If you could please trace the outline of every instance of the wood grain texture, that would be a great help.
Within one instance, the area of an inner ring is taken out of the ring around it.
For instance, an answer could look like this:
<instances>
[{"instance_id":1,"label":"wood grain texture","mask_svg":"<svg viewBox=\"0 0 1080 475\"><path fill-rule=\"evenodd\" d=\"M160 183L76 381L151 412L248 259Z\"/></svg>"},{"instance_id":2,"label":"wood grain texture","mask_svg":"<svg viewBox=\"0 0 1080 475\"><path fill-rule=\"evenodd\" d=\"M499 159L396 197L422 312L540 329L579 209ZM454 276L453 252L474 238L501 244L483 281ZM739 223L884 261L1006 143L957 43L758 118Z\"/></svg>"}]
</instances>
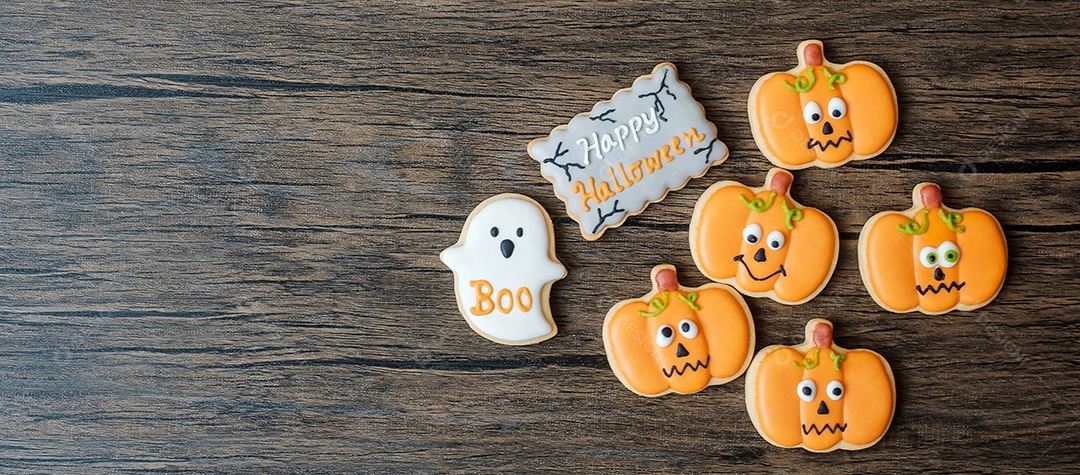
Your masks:
<instances>
[{"instance_id":1,"label":"wood grain texture","mask_svg":"<svg viewBox=\"0 0 1080 475\"><path fill-rule=\"evenodd\" d=\"M9 2L0 4L0 451L0 470L6 473L477 472L1074 472L1080 464L1080 324L1075 309L1080 302L1080 163L1076 130L1080 69L1080 6L1072 2L920 2L862 6L848 2L768 2L641 4L606 2L346 2L313 6L300 2L115 2ZM600 325L609 306L648 291L649 268L674 263L688 287L706 283L689 258L687 227L696 197L718 179L759 184L770 165L755 149L746 117L746 94L759 75L792 67L799 41L820 38L831 61L869 60L885 68L896 86L901 110L897 138L882 156L836 169L797 171L793 195L834 217L842 235L841 254L833 280L815 300L796 308L751 298L759 346L797 343L808 318L830 318L839 346L873 348L891 361L900 398L892 428L878 445L865 451L818 454L774 448L757 435L745 411L742 379L689 396L637 397L617 382L604 357ZM676 63L732 152L729 160L594 242L585 242L524 147L664 61ZM879 210L908 208L911 188L922 180L941 183L949 207L981 206L995 214L1007 232L1011 266L999 299L976 312L937 316L889 314L875 305L860 282L855 252L860 225ZM519 192L537 199L553 215L559 256L571 274L552 288L552 307L561 332L548 342L521 348L496 345L473 333L457 313L450 272L438 260L475 204L499 192Z\"/></svg>"}]
</instances>

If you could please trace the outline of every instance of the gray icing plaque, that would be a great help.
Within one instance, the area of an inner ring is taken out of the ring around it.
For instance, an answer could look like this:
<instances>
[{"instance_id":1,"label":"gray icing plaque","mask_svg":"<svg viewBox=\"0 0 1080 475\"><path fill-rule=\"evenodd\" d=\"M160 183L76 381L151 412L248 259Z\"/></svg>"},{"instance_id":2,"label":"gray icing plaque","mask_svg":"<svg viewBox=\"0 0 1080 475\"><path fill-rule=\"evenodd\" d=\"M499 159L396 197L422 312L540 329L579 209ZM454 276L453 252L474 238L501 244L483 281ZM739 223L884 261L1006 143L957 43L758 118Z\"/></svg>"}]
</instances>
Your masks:
<instances>
[{"instance_id":1,"label":"gray icing plaque","mask_svg":"<svg viewBox=\"0 0 1080 475\"><path fill-rule=\"evenodd\" d=\"M598 240L608 228L620 226L629 216L639 214L650 203L662 200L669 191L681 188L691 179L704 175L709 167L722 163L728 156L727 147L717 139L715 125L706 119L703 106L692 97L690 87L678 80L675 65L661 62L649 75L638 78L631 88L617 91L610 100L596 104L590 112L573 117L568 124L555 128L547 137L534 140L528 146L529 155L541 164L541 174L554 185L556 195L565 203L568 214L579 223L582 236L588 240Z\"/></svg>"}]
</instances>

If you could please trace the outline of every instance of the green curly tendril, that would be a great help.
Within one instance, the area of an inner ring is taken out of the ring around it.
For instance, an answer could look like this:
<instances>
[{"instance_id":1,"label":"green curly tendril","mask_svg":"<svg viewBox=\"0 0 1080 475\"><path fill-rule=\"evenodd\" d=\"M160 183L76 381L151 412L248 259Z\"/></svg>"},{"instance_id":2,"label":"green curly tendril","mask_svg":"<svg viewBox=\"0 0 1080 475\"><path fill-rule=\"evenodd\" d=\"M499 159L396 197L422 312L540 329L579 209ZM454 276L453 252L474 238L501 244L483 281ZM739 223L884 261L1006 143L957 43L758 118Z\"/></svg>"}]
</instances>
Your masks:
<instances>
[{"instance_id":1,"label":"green curly tendril","mask_svg":"<svg viewBox=\"0 0 1080 475\"><path fill-rule=\"evenodd\" d=\"M840 369L840 363L846 359L846 355L835 353L830 350L830 355L833 361L833 366L838 372Z\"/></svg>"},{"instance_id":2,"label":"green curly tendril","mask_svg":"<svg viewBox=\"0 0 1080 475\"><path fill-rule=\"evenodd\" d=\"M784 82L785 87L794 92L805 93L811 90L815 83L816 79L814 73L813 66L808 68L809 75L809 79L802 76L797 76L795 79L795 86L785 81Z\"/></svg>"},{"instance_id":3,"label":"green curly tendril","mask_svg":"<svg viewBox=\"0 0 1080 475\"><path fill-rule=\"evenodd\" d=\"M835 89L834 83L838 84L842 84L846 82L846 75L839 72L835 73L831 73L827 68L823 67L824 74L828 79L828 87L831 91Z\"/></svg>"},{"instance_id":4,"label":"green curly tendril","mask_svg":"<svg viewBox=\"0 0 1080 475\"><path fill-rule=\"evenodd\" d=\"M962 233L965 231L965 227L959 225L962 220L962 216L957 212L949 212L947 215L943 209L939 209L939 216L947 225L951 231L958 233Z\"/></svg>"},{"instance_id":5,"label":"green curly tendril","mask_svg":"<svg viewBox=\"0 0 1080 475\"><path fill-rule=\"evenodd\" d=\"M930 210L923 209L921 215L924 223L920 226L915 220L908 220L905 224L897 226L900 231L912 235L919 235L925 233L928 228L928 221L927 217Z\"/></svg>"},{"instance_id":6,"label":"green curly tendril","mask_svg":"<svg viewBox=\"0 0 1080 475\"><path fill-rule=\"evenodd\" d=\"M742 202L745 205L755 212L761 213L769 209L773 204L776 193L771 192L766 202L760 198L756 198L752 200L747 200L744 196L740 195L739 198Z\"/></svg>"},{"instance_id":7,"label":"green curly tendril","mask_svg":"<svg viewBox=\"0 0 1080 475\"><path fill-rule=\"evenodd\" d=\"M695 292L693 292L685 295L679 295L679 298L687 304L691 308L696 311L700 311L701 307L695 303L699 295Z\"/></svg>"},{"instance_id":8,"label":"green curly tendril","mask_svg":"<svg viewBox=\"0 0 1080 475\"><path fill-rule=\"evenodd\" d=\"M666 309L669 303L668 291L661 292L663 299L657 297L650 300L648 304L652 312L639 311L639 315L643 317L653 317L657 316Z\"/></svg>"},{"instance_id":9,"label":"green curly tendril","mask_svg":"<svg viewBox=\"0 0 1080 475\"><path fill-rule=\"evenodd\" d=\"M819 363L819 359L818 357L820 349L815 347L812 360L809 358L804 358L802 362L797 361L793 362L796 367L806 370L814 369Z\"/></svg>"},{"instance_id":10,"label":"green curly tendril","mask_svg":"<svg viewBox=\"0 0 1080 475\"><path fill-rule=\"evenodd\" d=\"M793 230L794 225L793 221L800 221L803 217L803 213L801 209L795 208L788 208L786 204L786 200L781 200L781 206L785 214L785 221L788 229Z\"/></svg>"}]
</instances>

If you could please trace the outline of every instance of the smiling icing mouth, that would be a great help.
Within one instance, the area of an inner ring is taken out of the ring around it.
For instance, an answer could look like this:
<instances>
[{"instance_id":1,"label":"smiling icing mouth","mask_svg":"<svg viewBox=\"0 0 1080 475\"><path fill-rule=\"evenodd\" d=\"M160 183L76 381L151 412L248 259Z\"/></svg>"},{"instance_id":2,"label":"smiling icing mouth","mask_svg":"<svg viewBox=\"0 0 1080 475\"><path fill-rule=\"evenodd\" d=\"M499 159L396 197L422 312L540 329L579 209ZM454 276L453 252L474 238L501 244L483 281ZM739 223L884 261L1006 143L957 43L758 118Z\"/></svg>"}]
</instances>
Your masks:
<instances>
[{"instance_id":1,"label":"smiling icing mouth","mask_svg":"<svg viewBox=\"0 0 1080 475\"><path fill-rule=\"evenodd\" d=\"M823 152L830 147L837 147L844 141L852 142L852 137L850 129L846 134L847 135L839 137L835 142L828 140L824 143L819 140L816 140L812 138L807 141L807 149L812 149L816 147Z\"/></svg>"},{"instance_id":2,"label":"smiling icing mouth","mask_svg":"<svg viewBox=\"0 0 1080 475\"><path fill-rule=\"evenodd\" d=\"M812 430L817 435L822 435L826 431L834 434L838 431L842 433L846 430L847 424L842 424L836 423L832 425L826 424L819 429L816 424L812 424L808 427L804 424L802 424L802 430L805 435L809 435Z\"/></svg>"},{"instance_id":3,"label":"smiling icing mouth","mask_svg":"<svg viewBox=\"0 0 1080 475\"><path fill-rule=\"evenodd\" d=\"M699 369L706 369L708 366L712 356L708 356L704 363L699 360L693 365L688 362L684 364L681 370L676 365L672 365L670 370L666 369L662 369L663 374L670 379L675 374L682 375L688 371L696 371Z\"/></svg>"},{"instance_id":4,"label":"smiling icing mouth","mask_svg":"<svg viewBox=\"0 0 1080 475\"><path fill-rule=\"evenodd\" d=\"M941 283L935 287L936 286L930 285L922 288L920 285L916 285L916 289L920 295L925 295L929 292L936 294L942 291L949 293L954 289L958 291L967 283L965 281L958 284L954 281L947 285L945 283Z\"/></svg>"},{"instance_id":5,"label":"smiling icing mouth","mask_svg":"<svg viewBox=\"0 0 1080 475\"><path fill-rule=\"evenodd\" d=\"M748 266L744 260L744 255L741 254L734 257L733 260L741 263L749 276L756 281L764 281L769 279L778 274L786 277L786 271L781 263L778 270L772 273L765 277L761 278L756 277L751 271Z\"/></svg>"}]
</instances>

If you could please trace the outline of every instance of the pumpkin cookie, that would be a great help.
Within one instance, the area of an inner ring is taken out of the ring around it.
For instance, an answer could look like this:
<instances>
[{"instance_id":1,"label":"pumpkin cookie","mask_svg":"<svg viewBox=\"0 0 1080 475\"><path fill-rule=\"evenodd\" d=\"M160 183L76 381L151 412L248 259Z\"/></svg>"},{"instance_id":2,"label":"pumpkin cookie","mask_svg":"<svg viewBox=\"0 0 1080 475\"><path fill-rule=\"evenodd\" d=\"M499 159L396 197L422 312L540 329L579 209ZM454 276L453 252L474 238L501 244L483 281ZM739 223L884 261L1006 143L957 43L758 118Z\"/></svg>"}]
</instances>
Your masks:
<instances>
[{"instance_id":1,"label":"pumpkin cookie","mask_svg":"<svg viewBox=\"0 0 1080 475\"><path fill-rule=\"evenodd\" d=\"M711 284L695 288L680 286L673 265L657 265L652 271L653 290L641 298L622 301L608 312L603 325L603 338L608 361L614 373L625 386L639 395L653 397L675 392L682 394L694 393L708 386L724 384L744 373L754 348L755 340L754 324L749 309L739 294L725 285Z\"/></svg>"},{"instance_id":2,"label":"pumpkin cookie","mask_svg":"<svg viewBox=\"0 0 1080 475\"><path fill-rule=\"evenodd\" d=\"M814 452L829 452L837 449L856 450L872 446L882 438L890 426L896 405L895 381L889 363L876 352L865 349L848 350L833 344L833 325L825 319L811 319L806 326L804 343L794 346L775 345L764 348L755 356L747 372L745 401L751 420L761 436L774 445L787 448L801 447Z\"/></svg>"},{"instance_id":3,"label":"pumpkin cookie","mask_svg":"<svg viewBox=\"0 0 1080 475\"><path fill-rule=\"evenodd\" d=\"M932 183L921 183L913 189L913 207L905 211L878 213L863 226L858 245L859 267L864 284L872 297L883 308L897 313L917 311L933 315L955 310L973 310L986 305L996 297L1004 284L1008 258L1007 246L1003 230L994 216L983 210L975 208L955 210L943 206L940 187Z\"/></svg>"},{"instance_id":4,"label":"pumpkin cookie","mask_svg":"<svg viewBox=\"0 0 1080 475\"><path fill-rule=\"evenodd\" d=\"M835 268L839 249L838 229L832 219L817 209L802 206L788 194L793 178L792 174L776 167L768 173L764 187L751 188L734 181L718 182L705 191L696 203L690 226L689 238L692 256L701 272L712 280L732 285L745 295L770 298L778 302L791 305L801 304L813 298L825 287Z\"/></svg>"},{"instance_id":5,"label":"pumpkin cookie","mask_svg":"<svg viewBox=\"0 0 1080 475\"><path fill-rule=\"evenodd\" d=\"M524 345L542 341L555 336L557 330L549 308L549 293L553 282L565 277L566 271L555 255L555 243L551 220L542 206L527 196L507 193L492 197L479 204L467 218L458 243L440 253L440 259L454 272L456 297L460 312L473 330L492 341L510 345Z\"/></svg>"},{"instance_id":6,"label":"pumpkin cookie","mask_svg":"<svg viewBox=\"0 0 1080 475\"><path fill-rule=\"evenodd\" d=\"M849 161L866 159L879 155L887 148L895 136L898 120L896 93L888 77L879 66L865 61L855 61L840 65L829 62L824 58L821 41L809 40L801 43L798 48L799 65L789 71L766 74L756 82L749 95L748 110L752 133L759 149L774 165L789 169L800 169L812 166L827 168L837 167Z\"/></svg>"}]
</instances>

